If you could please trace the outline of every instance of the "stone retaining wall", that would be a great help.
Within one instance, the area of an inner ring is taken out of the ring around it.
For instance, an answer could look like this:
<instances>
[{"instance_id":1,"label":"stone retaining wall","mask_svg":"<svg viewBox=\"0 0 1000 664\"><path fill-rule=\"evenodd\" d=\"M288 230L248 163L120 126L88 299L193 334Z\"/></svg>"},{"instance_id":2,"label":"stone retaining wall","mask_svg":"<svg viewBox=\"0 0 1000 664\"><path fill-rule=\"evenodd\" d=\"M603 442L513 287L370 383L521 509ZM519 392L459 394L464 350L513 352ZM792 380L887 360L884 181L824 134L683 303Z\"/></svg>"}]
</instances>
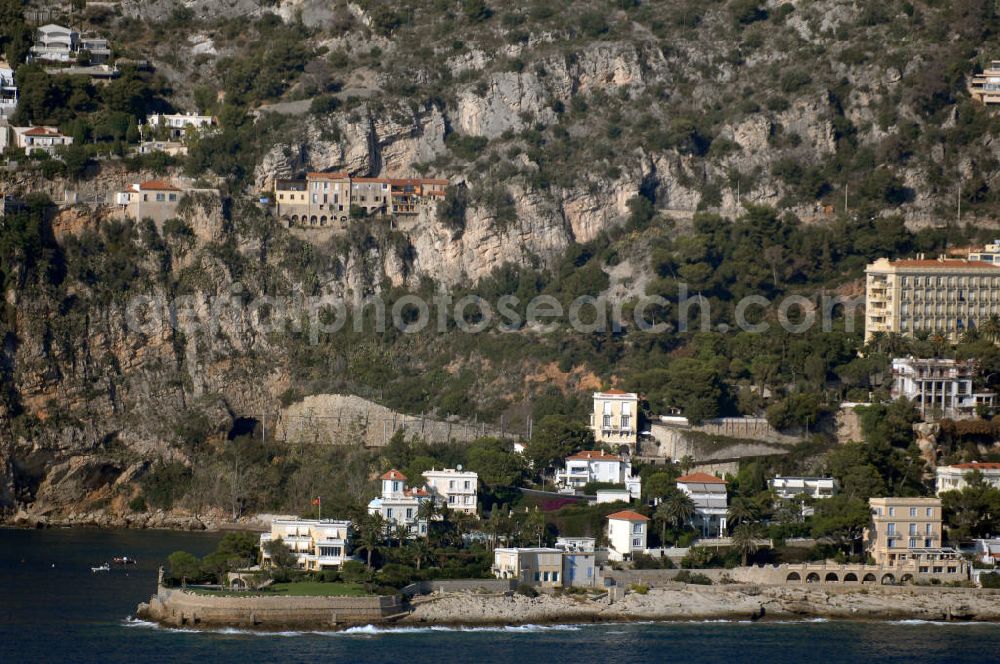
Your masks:
<instances>
[{"instance_id":1,"label":"stone retaining wall","mask_svg":"<svg viewBox=\"0 0 1000 664\"><path fill-rule=\"evenodd\" d=\"M402 588L401 593L405 596L412 597L416 595L423 595L436 593L469 592L501 593L515 590L517 586L516 580L502 579L443 579L441 580L421 581Z\"/></svg>"},{"instance_id":2,"label":"stone retaining wall","mask_svg":"<svg viewBox=\"0 0 1000 664\"><path fill-rule=\"evenodd\" d=\"M140 605L137 616L173 626L240 626L270 628L293 627L332 627L355 624L377 623L404 612L403 606L398 596L344 597L287 597L203 595L187 591L162 588L148 603Z\"/></svg>"}]
</instances>

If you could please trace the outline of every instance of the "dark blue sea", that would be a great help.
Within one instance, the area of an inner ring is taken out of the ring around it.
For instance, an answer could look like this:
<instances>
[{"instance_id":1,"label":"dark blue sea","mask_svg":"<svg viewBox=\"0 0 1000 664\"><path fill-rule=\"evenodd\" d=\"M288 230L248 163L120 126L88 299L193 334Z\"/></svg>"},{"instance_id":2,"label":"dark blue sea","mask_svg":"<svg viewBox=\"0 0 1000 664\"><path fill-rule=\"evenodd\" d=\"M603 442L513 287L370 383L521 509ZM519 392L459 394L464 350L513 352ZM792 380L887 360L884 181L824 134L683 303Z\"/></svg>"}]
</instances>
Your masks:
<instances>
[{"instance_id":1,"label":"dark blue sea","mask_svg":"<svg viewBox=\"0 0 1000 664\"><path fill-rule=\"evenodd\" d=\"M202 632L164 629L129 619L137 603L146 600L154 589L156 568L173 550L184 549L203 555L214 548L218 535L144 531L55 530L26 531L0 529L0 662L197 662L255 664L266 662L379 662L422 663L554 662L603 664L675 661L690 664L702 662L830 663L891 662L995 662L1000 660L1000 625L983 624L812 622L774 623L708 622L656 624L541 626L458 630L429 628L389 629L360 628L342 632L257 634L233 630ZM117 555L128 555L140 561L136 566L95 575L89 569Z\"/></svg>"}]
</instances>

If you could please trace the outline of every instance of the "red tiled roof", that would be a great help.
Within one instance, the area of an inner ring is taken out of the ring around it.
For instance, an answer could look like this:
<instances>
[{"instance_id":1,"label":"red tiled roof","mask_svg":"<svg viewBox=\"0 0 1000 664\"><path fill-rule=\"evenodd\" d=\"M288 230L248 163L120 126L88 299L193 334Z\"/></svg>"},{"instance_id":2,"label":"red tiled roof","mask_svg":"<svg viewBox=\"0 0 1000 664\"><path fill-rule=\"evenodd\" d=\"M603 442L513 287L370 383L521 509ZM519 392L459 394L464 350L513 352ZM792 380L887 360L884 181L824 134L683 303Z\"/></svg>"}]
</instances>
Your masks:
<instances>
[{"instance_id":1,"label":"red tiled roof","mask_svg":"<svg viewBox=\"0 0 1000 664\"><path fill-rule=\"evenodd\" d=\"M623 390L617 388L613 388L605 391L603 394L619 395L623 395L627 393Z\"/></svg>"},{"instance_id":2,"label":"red tiled roof","mask_svg":"<svg viewBox=\"0 0 1000 664\"><path fill-rule=\"evenodd\" d=\"M44 127L34 127L24 133L25 135L32 136L56 136L60 135L58 131Z\"/></svg>"},{"instance_id":3,"label":"red tiled roof","mask_svg":"<svg viewBox=\"0 0 1000 664\"><path fill-rule=\"evenodd\" d=\"M990 470L1000 470L1000 463L992 462L969 462L967 463L954 464L954 467L958 468L967 469Z\"/></svg>"},{"instance_id":4,"label":"red tiled roof","mask_svg":"<svg viewBox=\"0 0 1000 664\"><path fill-rule=\"evenodd\" d=\"M405 495L410 496L418 496L422 497L430 495L428 491L422 487L418 489L410 489L404 492Z\"/></svg>"},{"instance_id":5,"label":"red tiled roof","mask_svg":"<svg viewBox=\"0 0 1000 664\"><path fill-rule=\"evenodd\" d=\"M902 259L891 262L891 265L895 267L907 267L918 268L922 267L935 268L946 268L950 269L963 268L997 268L998 266L991 263L980 261L972 261L957 259L946 259L942 260L934 259Z\"/></svg>"},{"instance_id":6,"label":"red tiled roof","mask_svg":"<svg viewBox=\"0 0 1000 664\"><path fill-rule=\"evenodd\" d=\"M341 172L307 172L307 178L314 179L319 179L342 180L349 179L350 177L347 173Z\"/></svg>"},{"instance_id":7,"label":"red tiled roof","mask_svg":"<svg viewBox=\"0 0 1000 664\"><path fill-rule=\"evenodd\" d=\"M391 469L391 470L382 475L380 479L385 480L399 480L404 481L408 478L396 469Z\"/></svg>"},{"instance_id":8,"label":"red tiled roof","mask_svg":"<svg viewBox=\"0 0 1000 664\"><path fill-rule=\"evenodd\" d=\"M708 473L697 472L677 478L676 482L681 483L698 483L727 484L726 481Z\"/></svg>"},{"instance_id":9,"label":"red tiled roof","mask_svg":"<svg viewBox=\"0 0 1000 664\"><path fill-rule=\"evenodd\" d=\"M617 461L621 461L620 457L606 453L600 450L584 450L568 457L567 460L596 460Z\"/></svg>"},{"instance_id":10,"label":"red tiled roof","mask_svg":"<svg viewBox=\"0 0 1000 664\"><path fill-rule=\"evenodd\" d=\"M160 180L151 180L140 184L140 190L169 191L181 191L179 189L168 182Z\"/></svg>"},{"instance_id":11,"label":"red tiled roof","mask_svg":"<svg viewBox=\"0 0 1000 664\"><path fill-rule=\"evenodd\" d=\"M608 519L635 521L649 521L651 518L630 510L625 510L614 513L607 516Z\"/></svg>"}]
</instances>

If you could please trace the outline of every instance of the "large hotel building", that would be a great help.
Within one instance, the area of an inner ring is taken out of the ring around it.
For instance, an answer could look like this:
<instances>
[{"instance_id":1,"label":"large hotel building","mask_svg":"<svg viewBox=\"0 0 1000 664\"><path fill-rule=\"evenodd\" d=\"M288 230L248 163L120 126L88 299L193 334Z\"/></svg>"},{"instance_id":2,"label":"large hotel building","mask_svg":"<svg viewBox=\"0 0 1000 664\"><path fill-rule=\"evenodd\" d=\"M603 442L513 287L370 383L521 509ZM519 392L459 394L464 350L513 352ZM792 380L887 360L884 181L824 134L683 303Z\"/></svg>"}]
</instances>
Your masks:
<instances>
[{"instance_id":1,"label":"large hotel building","mask_svg":"<svg viewBox=\"0 0 1000 664\"><path fill-rule=\"evenodd\" d=\"M995 262L997 245L992 243L985 252L971 254L969 259L946 258L897 260L879 259L866 267L865 340L869 340L876 332L897 333L910 336L922 330L956 340L968 328L977 326L990 315L1000 314L1000 261Z\"/></svg>"}]
</instances>

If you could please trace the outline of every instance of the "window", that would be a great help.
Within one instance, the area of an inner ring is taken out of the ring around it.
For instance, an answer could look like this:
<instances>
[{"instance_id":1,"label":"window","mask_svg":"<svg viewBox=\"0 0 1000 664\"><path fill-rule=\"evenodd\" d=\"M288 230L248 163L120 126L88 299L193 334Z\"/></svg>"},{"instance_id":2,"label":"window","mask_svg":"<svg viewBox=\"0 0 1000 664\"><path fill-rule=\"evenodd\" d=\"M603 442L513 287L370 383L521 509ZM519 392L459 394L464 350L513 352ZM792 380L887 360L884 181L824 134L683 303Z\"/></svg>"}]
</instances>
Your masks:
<instances>
[{"instance_id":1,"label":"window","mask_svg":"<svg viewBox=\"0 0 1000 664\"><path fill-rule=\"evenodd\" d=\"M543 581L547 583L550 579L550 574L547 570L543 574Z\"/></svg>"},{"instance_id":2,"label":"window","mask_svg":"<svg viewBox=\"0 0 1000 664\"><path fill-rule=\"evenodd\" d=\"M895 508L893 507L889 507L888 510L888 515L891 516L895 516Z\"/></svg>"},{"instance_id":3,"label":"window","mask_svg":"<svg viewBox=\"0 0 1000 664\"><path fill-rule=\"evenodd\" d=\"M552 575L552 581L554 582L558 582L559 580L559 572L553 572Z\"/></svg>"},{"instance_id":4,"label":"window","mask_svg":"<svg viewBox=\"0 0 1000 664\"><path fill-rule=\"evenodd\" d=\"M630 416L623 414L621 417L621 428L626 429L630 428Z\"/></svg>"},{"instance_id":5,"label":"window","mask_svg":"<svg viewBox=\"0 0 1000 664\"><path fill-rule=\"evenodd\" d=\"M933 516L933 509L932 507L928 507L927 509L926 507L926 516L930 518L931 517Z\"/></svg>"},{"instance_id":6,"label":"window","mask_svg":"<svg viewBox=\"0 0 1000 664\"><path fill-rule=\"evenodd\" d=\"M932 540L928 538L929 539L925 539L925 545L924 543L925 548L930 548L932 545Z\"/></svg>"},{"instance_id":7,"label":"window","mask_svg":"<svg viewBox=\"0 0 1000 664\"><path fill-rule=\"evenodd\" d=\"M541 580L541 576L540 572L536 571L534 574L534 578L535 582L539 582Z\"/></svg>"},{"instance_id":8,"label":"window","mask_svg":"<svg viewBox=\"0 0 1000 664\"><path fill-rule=\"evenodd\" d=\"M632 542L632 546L637 548L641 546L641 539L639 538L633 538Z\"/></svg>"},{"instance_id":9,"label":"window","mask_svg":"<svg viewBox=\"0 0 1000 664\"><path fill-rule=\"evenodd\" d=\"M455 496L453 495L449 495L448 499L448 503L450 504L454 504L455 502Z\"/></svg>"},{"instance_id":10,"label":"window","mask_svg":"<svg viewBox=\"0 0 1000 664\"><path fill-rule=\"evenodd\" d=\"M612 415L604 415L603 418L603 427L606 428L611 428Z\"/></svg>"},{"instance_id":11,"label":"window","mask_svg":"<svg viewBox=\"0 0 1000 664\"><path fill-rule=\"evenodd\" d=\"M393 516L393 512L392 508L387 508L386 513L386 517L391 519Z\"/></svg>"},{"instance_id":12,"label":"window","mask_svg":"<svg viewBox=\"0 0 1000 664\"><path fill-rule=\"evenodd\" d=\"M633 532L636 533L642 533L643 527L641 523L636 523L634 524L633 525Z\"/></svg>"},{"instance_id":13,"label":"window","mask_svg":"<svg viewBox=\"0 0 1000 664\"><path fill-rule=\"evenodd\" d=\"M887 526L887 534L891 536L896 534L896 524L894 523L888 523Z\"/></svg>"},{"instance_id":14,"label":"window","mask_svg":"<svg viewBox=\"0 0 1000 664\"><path fill-rule=\"evenodd\" d=\"M932 524L928 523L925 526L925 534L928 535L932 535Z\"/></svg>"},{"instance_id":15,"label":"window","mask_svg":"<svg viewBox=\"0 0 1000 664\"><path fill-rule=\"evenodd\" d=\"M465 489L469 489L471 488L471 484L469 480L466 480L464 483L464 487Z\"/></svg>"},{"instance_id":16,"label":"window","mask_svg":"<svg viewBox=\"0 0 1000 664\"><path fill-rule=\"evenodd\" d=\"M916 517L917 515L917 508L915 507L911 507L910 510L910 517Z\"/></svg>"},{"instance_id":17,"label":"window","mask_svg":"<svg viewBox=\"0 0 1000 664\"><path fill-rule=\"evenodd\" d=\"M916 542L917 542L916 538L910 538L909 541L909 548L916 548L917 546Z\"/></svg>"},{"instance_id":18,"label":"window","mask_svg":"<svg viewBox=\"0 0 1000 664\"><path fill-rule=\"evenodd\" d=\"M162 202L166 199L165 198L164 194L158 192L155 196L155 200L158 202Z\"/></svg>"},{"instance_id":19,"label":"window","mask_svg":"<svg viewBox=\"0 0 1000 664\"><path fill-rule=\"evenodd\" d=\"M909 535L913 536L917 534L917 524L913 523L909 523Z\"/></svg>"},{"instance_id":20,"label":"window","mask_svg":"<svg viewBox=\"0 0 1000 664\"><path fill-rule=\"evenodd\" d=\"M454 480L450 480L449 483L449 489L455 489L455 482Z\"/></svg>"},{"instance_id":21,"label":"window","mask_svg":"<svg viewBox=\"0 0 1000 664\"><path fill-rule=\"evenodd\" d=\"M411 508L407 508L406 513L406 517L407 519L411 519L413 515L413 509Z\"/></svg>"}]
</instances>

